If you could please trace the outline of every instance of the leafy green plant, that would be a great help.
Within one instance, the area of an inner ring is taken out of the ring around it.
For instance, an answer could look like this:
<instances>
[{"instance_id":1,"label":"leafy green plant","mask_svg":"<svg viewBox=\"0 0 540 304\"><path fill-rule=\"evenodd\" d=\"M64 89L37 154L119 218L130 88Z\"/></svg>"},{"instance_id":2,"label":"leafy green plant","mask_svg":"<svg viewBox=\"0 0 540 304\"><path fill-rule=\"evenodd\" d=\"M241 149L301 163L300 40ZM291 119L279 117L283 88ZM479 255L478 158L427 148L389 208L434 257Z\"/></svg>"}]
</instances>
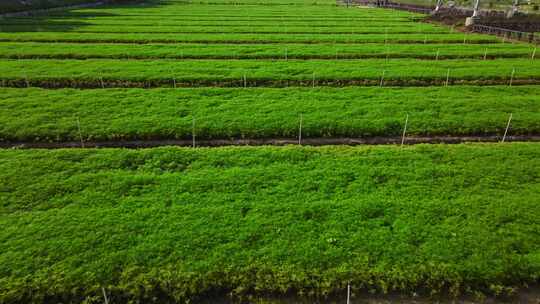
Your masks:
<instances>
[{"instance_id":1,"label":"leafy green plant","mask_svg":"<svg viewBox=\"0 0 540 304\"><path fill-rule=\"evenodd\" d=\"M535 282L539 274L539 252L540 176L538 172L540 153L539 144L514 143L510 144L422 145L407 147L283 147L192 149L187 148L70 150L0 150L0 302L73 301L100 299L103 286L114 302L173 302L232 296L237 299L270 294L325 298L344 291L349 281L356 291L394 292L418 292L422 294L510 294L522 284Z\"/></svg>"}]
</instances>

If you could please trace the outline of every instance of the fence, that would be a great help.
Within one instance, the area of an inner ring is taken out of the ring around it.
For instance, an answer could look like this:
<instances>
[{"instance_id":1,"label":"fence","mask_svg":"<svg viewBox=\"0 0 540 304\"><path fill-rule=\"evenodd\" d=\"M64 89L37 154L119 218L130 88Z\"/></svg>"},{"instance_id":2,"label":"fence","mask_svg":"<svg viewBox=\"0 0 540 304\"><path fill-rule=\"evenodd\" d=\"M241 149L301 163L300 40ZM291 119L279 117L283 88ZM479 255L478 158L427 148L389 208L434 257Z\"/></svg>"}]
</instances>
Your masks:
<instances>
[{"instance_id":1,"label":"fence","mask_svg":"<svg viewBox=\"0 0 540 304\"><path fill-rule=\"evenodd\" d=\"M392 2L385 0L350 0L350 3L353 4L367 5L380 7L396 9L409 11L411 12L428 14L432 12L433 9L425 7L418 6L406 4ZM345 3L348 0L344 0Z\"/></svg>"},{"instance_id":2,"label":"fence","mask_svg":"<svg viewBox=\"0 0 540 304\"><path fill-rule=\"evenodd\" d=\"M503 28L484 25L477 24L473 24L470 29L474 32L495 35L503 37L506 39L513 40L525 41L531 43L540 43L540 37L537 33L517 31Z\"/></svg>"}]
</instances>

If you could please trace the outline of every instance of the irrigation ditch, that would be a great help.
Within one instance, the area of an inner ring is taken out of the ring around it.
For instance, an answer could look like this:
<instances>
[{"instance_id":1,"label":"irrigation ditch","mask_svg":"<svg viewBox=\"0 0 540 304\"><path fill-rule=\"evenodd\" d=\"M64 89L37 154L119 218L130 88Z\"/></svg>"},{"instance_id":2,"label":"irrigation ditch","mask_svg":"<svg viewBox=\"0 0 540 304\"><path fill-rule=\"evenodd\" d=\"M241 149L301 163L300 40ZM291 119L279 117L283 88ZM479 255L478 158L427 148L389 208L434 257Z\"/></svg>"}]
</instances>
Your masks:
<instances>
[{"instance_id":1,"label":"irrigation ditch","mask_svg":"<svg viewBox=\"0 0 540 304\"><path fill-rule=\"evenodd\" d=\"M148 148L164 146L197 147L244 146L275 146L298 145L314 146L335 145L347 145L351 146L364 145L403 145L426 144L450 144L471 143L524 142L540 142L540 135L512 135L508 136L488 135L480 135L472 136L408 136L374 137L356 138L350 137L328 138L279 138L229 139L183 139L139 140L84 141L54 142L0 142L0 148L37 149L84 148Z\"/></svg>"},{"instance_id":2,"label":"irrigation ditch","mask_svg":"<svg viewBox=\"0 0 540 304\"><path fill-rule=\"evenodd\" d=\"M392 53L386 54L382 53L360 54L347 54L325 55L323 54L319 55L315 54L307 55L295 54L284 56L258 54L234 55L215 55L209 54L201 55L179 54L163 56L141 55L118 54L114 55L98 54L44 54L25 54L21 55L13 54L0 54L0 59L14 59L18 60L27 59L55 59L59 60L68 59L78 60L95 59L115 59L138 60L150 60L171 59L182 60L184 59L195 60L199 59L204 60L280 60L317 60L359 59L401 59L405 58L423 60L441 60L464 59L495 60L493 59L526 59L532 56L528 54L511 53L503 54L462 54L464 55L455 54L441 55L437 53L431 54L420 54Z\"/></svg>"},{"instance_id":3,"label":"irrigation ditch","mask_svg":"<svg viewBox=\"0 0 540 304\"><path fill-rule=\"evenodd\" d=\"M70 38L62 37L47 39L49 38L32 38L17 37L13 38L0 38L0 42L41 42L56 43L54 42L66 43L95 44L95 43L126 44L152 44L156 43L165 44L178 44L185 43L208 44L274 44L278 43L287 44L321 44L320 40L301 39L277 40L261 40L257 39L249 40L240 39L204 40L205 39L184 40L152 38L146 39L112 38ZM416 43L429 44L446 44L450 43L455 44L459 43L463 44L465 37L436 40L425 40L425 38L412 39L406 38L400 38L389 40L388 43L397 44L412 44ZM339 41L339 44L359 44L380 43L385 41L370 39L357 39L351 40ZM476 38L473 40L466 40L466 44L494 44L499 42L490 38L480 39ZM321 41L324 43L329 43L329 41Z\"/></svg>"},{"instance_id":4,"label":"irrigation ditch","mask_svg":"<svg viewBox=\"0 0 540 304\"><path fill-rule=\"evenodd\" d=\"M141 81L131 80L93 79L84 80L54 79L43 80L27 79L5 79L0 81L0 87L25 88L35 87L49 89L53 89L74 88L78 89L121 88L179 88L202 87L269 87L274 88L297 87L311 87L322 86L335 87L358 86L377 86L394 87L419 86L417 87L430 86L471 85L483 86L496 85L536 85L540 84L540 78L526 78L522 79L518 78L478 79L455 79L443 77L436 79L384 79L382 75L380 78L364 79L319 79L315 78L311 79L290 80L270 79L252 79L247 77L239 79L211 80L213 79L189 80L178 79L148 80Z\"/></svg>"}]
</instances>

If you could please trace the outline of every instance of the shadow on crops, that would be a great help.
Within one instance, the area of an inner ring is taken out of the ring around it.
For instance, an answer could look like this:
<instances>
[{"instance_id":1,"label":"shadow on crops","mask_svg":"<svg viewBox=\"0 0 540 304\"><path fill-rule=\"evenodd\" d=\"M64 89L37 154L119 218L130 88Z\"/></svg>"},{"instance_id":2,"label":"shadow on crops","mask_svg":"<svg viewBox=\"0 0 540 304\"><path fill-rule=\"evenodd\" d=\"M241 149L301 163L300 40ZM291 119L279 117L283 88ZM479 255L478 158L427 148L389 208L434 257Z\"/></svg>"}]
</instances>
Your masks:
<instances>
[{"instance_id":1,"label":"shadow on crops","mask_svg":"<svg viewBox=\"0 0 540 304\"><path fill-rule=\"evenodd\" d=\"M46 13L41 13L31 16L27 16L0 18L0 32L66 32L75 31L86 26L95 25L100 17L117 17L121 18L122 14L111 12L110 9L120 8L124 10L158 7L167 5L167 3L163 3L159 0L120 1L116 0L116 2L110 4L83 9L76 9L56 11L50 11ZM141 14L141 18L145 17ZM104 25L108 24L104 21ZM89 22L90 19L94 22Z\"/></svg>"}]
</instances>

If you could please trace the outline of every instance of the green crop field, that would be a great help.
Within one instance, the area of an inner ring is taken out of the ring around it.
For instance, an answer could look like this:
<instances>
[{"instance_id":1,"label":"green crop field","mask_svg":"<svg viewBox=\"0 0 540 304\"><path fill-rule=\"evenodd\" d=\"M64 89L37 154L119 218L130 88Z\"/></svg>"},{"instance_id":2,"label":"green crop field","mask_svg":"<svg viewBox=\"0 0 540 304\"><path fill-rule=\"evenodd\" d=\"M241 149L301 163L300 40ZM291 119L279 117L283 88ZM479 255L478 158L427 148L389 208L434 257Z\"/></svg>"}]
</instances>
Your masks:
<instances>
[{"instance_id":1,"label":"green crop field","mask_svg":"<svg viewBox=\"0 0 540 304\"><path fill-rule=\"evenodd\" d=\"M422 21L424 16L403 11L355 6L349 8L332 0L215 0L209 1L150 0L0 19L0 258L0 303L345 303L349 286L353 304L370 297L404 303L464 300L533 303L540 301L540 145L540 94L540 65L535 46ZM202 147L229 144L299 143L282 147ZM346 142L403 143L380 146L306 146ZM145 147L174 144L194 147ZM414 142L443 142L460 144L418 144Z\"/></svg>"},{"instance_id":2,"label":"green crop field","mask_svg":"<svg viewBox=\"0 0 540 304\"><path fill-rule=\"evenodd\" d=\"M44 299L80 299L100 294L100 287L106 287L119 301L134 298L147 302L183 301L222 291L241 296L256 292L283 294L290 292L322 297L340 292L349 281L357 290L366 289L375 292L426 290L435 293L446 289L455 295L465 288L500 293L512 292L505 287L536 281L540 267L540 243L538 215L540 211L540 151L537 144L477 145L355 148L217 148L213 149L163 148L144 150L116 150L0 151L0 173L2 194L0 242L0 292L3 302L40 302Z\"/></svg>"},{"instance_id":3,"label":"green crop field","mask_svg":"<svg viewBox=\"0 0 540 304\"><path fill-rule=\"evenodd\" d=\"M407 132L412 135L503 135L509 113L513 113L512 135L540 135L540 86L508 87L458 87L444 89L430 87L422 88L302 88L273 89L269 88L228 89L222 88L153 89L109 89L85 90L63 89L58 90L30 89L0 89L0 97L5 108L0 113L0 141L16 142L33 141L57 142L78 140L81 134L84 141L103 140L190 139L192 132L192 121L196 119L196 134L199 139L226 138L267 138L296 137L298 133L299 116L303 115L303 135L307 137L345 137L396 136L401 134L406 115L411 116ZM77 126L77 119L81 128L80 135Z\"/></svg>"}]
</instances>

